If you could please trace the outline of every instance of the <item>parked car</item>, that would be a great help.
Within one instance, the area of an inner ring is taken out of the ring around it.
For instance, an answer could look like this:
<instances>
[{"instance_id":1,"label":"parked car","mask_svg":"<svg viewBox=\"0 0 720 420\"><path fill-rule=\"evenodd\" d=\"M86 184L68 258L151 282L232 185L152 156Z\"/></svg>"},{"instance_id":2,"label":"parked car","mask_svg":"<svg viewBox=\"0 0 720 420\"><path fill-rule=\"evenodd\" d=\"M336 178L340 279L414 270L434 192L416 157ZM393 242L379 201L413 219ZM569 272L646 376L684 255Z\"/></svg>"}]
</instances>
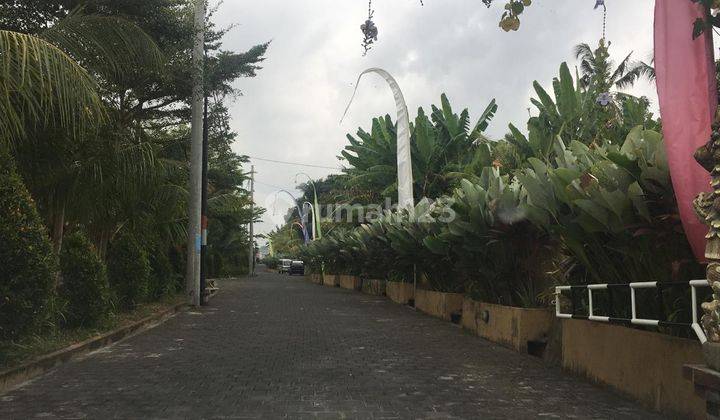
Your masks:
<instances>
[{"instance_id":1,"label":"parked car","mask_svg":"<svg viewBox=\"0 0 720 420\"><path fill-rule=\"evenodd\" d=\"M278 268L279 273L287 273L289 270L291 266L292 260L288 259L281 259Z\"/></svg>"},{"instance_id":2,"label":"parked car","mask_svg":"<svg viewBox=\"0 0 720 420\"><path fill-rule=\"evenodd\" d=\"M292 261L289 271L289 275L293 275L296 274L300 275L304 275L304 265L303 261Z\"/></svg>"}]
</instances>

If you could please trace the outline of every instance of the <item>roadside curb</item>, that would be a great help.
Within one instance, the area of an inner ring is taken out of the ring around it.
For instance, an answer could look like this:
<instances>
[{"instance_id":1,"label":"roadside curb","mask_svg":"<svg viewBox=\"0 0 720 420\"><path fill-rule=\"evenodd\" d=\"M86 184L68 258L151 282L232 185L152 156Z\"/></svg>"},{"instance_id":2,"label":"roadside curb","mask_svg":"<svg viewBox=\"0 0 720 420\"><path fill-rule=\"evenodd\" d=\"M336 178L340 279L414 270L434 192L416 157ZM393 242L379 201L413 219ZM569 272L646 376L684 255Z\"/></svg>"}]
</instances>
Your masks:
<instances>
[{"instance_id":1,"label":"roadside curb","mask_svg":"<svg viewBox=\"0 0 720 420\"><path fill-rule=\"evenodd\" d=\"M131 324L88 339L40 357L17 367L8 369L0 372L0 395L10 391L27 381L45 373L54 368L88 353L118 342L131 336L161 324L180 311L188 307L188 303L181 303L159 313L151 315Z\"/></svg>"}]
</instances>

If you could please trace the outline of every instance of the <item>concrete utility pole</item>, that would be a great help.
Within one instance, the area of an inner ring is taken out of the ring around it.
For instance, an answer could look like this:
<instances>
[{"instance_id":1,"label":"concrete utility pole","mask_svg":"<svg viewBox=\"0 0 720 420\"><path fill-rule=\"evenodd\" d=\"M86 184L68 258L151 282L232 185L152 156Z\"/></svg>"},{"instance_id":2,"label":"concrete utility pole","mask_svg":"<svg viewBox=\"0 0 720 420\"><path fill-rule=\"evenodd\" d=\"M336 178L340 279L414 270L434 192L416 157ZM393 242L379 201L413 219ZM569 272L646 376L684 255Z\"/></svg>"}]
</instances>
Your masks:
<instances>
[{"instance_id":1,"label":"concrete utility pole","mask_svg":"<svg viewBox=\"0 0 720 420\"><path fill-rule=\"evenodd\" d=\"M202 158L202 175L201 214L201 236L202 240L201 244L200 263L200 305L206 305L206 290L207 284L206 280L208 271L207 262L208 219L207 211L208 209L208 158L209 136L208 111L208 104L209 100L207 94L204 94L204 100L203 131Z\"/></svg>"},{"instance_id":2,"label":"concrete utility pole","mask_svg":"<svg viewBox=\"0 0 720 420\"><path fill-rule=\"evenodd\" d=\"M254 276L255 261L254 242L253 218L254 206L254 165L252 165L250 175L250 199L251 197L250 206L250 211L251 217L249 225L249 276Z\"/></svg>"},{"instance_id":3,"label":"concrete utility pole","mask_svg":"<svg viewBox=\"0 0 720 420\"><path fill-rule=\"evenodd\" d=\"M190 177L189 187L190 197L189 196L187 263L186 270L186 292L190 305L200 306L200 256L202 239L201 234L201 211L202 157L204 94L204 80L203 73L205 18L205 0L196 0L194 20L195 37L192 58L193 70L193 84L192 99Z\"/></svg>"}]
</instances>

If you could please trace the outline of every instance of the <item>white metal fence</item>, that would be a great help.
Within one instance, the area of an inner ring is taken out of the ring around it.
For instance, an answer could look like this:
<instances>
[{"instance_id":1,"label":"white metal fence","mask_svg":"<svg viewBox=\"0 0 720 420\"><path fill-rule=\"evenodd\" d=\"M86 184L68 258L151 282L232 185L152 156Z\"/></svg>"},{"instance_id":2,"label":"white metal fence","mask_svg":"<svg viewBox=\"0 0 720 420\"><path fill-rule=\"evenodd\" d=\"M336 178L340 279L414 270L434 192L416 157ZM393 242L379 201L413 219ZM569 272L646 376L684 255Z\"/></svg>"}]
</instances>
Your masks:
<instances>
[{"instance_id":1,"label":"white metal fence","mask_svg":"<svg viewBox=\"0 0 720 420\"><path fill-rule=\"evenodd\" d=\"M687 282L640 282L625 284L595 284L575 286L556 286L555 293L556 317L563 318L583 319L600 322L637 325L661 327L688 327L692 329L701 343L705 343L707 338L698 321L698 315L697 288L702 288L710 286L707 280L694 280ZM636 289L655 289L674 286L689 286L691 298L692 321L690 324L661 320L637 318ZM614 289L629 289L630 293L631 318L614 317L610 314L604 315L596 315L593 303L593 291L604 290L610 292ZM573 308L572 313L563 313L561 306L562 292L572 292L581 290L587 291L588 315L575 314L575 300L571 298Z\"/></svg>"}]
</instances>

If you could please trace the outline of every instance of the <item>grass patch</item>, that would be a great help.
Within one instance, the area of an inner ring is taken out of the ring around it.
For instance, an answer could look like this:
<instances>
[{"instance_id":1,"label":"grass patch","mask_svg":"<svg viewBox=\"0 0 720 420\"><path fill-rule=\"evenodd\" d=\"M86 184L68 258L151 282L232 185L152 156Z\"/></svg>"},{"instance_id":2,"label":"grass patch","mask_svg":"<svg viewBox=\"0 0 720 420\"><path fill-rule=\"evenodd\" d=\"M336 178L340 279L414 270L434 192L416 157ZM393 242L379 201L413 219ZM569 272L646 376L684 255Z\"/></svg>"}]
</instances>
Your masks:
<instances>
[{"instance_id":1,"label":"grass patch","mask_svg":"<svg viewBox=\"0 0 720 420\"><path fill-rule=\"evenodd\" d=\"M117 328L127 326L144 318L171 308L185 300L184 294L167 297L158 302L147 303L138 306L135 310L113 314L102 325L92 328L53 328L42 334L31 335L16 341L0 342L0 371L15 367L39 357L67 347L71 345L105 333Z\"/></svg>"}]
</instances>

